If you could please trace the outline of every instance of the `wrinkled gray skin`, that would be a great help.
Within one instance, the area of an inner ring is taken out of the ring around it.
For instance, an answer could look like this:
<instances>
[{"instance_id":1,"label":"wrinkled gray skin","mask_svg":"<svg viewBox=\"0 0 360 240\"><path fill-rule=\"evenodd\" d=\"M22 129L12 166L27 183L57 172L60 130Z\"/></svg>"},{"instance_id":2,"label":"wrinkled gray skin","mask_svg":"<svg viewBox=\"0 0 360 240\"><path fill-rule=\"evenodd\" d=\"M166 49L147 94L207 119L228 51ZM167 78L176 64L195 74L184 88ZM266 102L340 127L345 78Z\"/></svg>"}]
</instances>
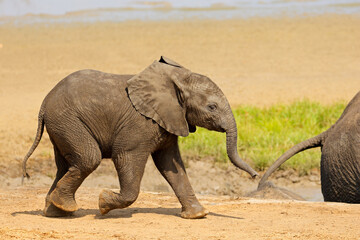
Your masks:
<instances>
[{"instance_id":1,"label":"wrinkled gray skin","mask_svg":"<svg viewBox=\"0 0 360 240\"><path fill-rule=\"evenodd\" d=\"M237 151L237 127L227 99L218 87L208 77L190 71L169 59L161 57L160 61L156 61L138 75L117 75L91 70L84 70L73 73L58 83L45 98L40 109L37 135L33 145L23 160L23 175L28 176L26 172L26 162L40 141L45 124L54 149L57 171L56 178L47 195L44 212L45 216L66 216L78 209L74 194L86 177L97 168L103 158L112 158L119 177L120 193L104 190L99 195L99 208L101 213L105 214L113 209L128 207L137 199L146 162L150 154L160 172L172 187L182 206L181 217L186 218L200 218L209 213L199 203L189 182L178 147L178 136L186 136L198 126L221 132L226 132L228 157L236 165L254 177L258 174L239 158Z\"/></svg>"},{"instance_id":2,"label":"wrinkled gray skin","mask_svg":"<svg viewBox=\"0 0 360 240\"><path fill-rule=\"evenodd\" d=\"M337 122L326 131L313 138L307 140L296 145L281 156L267 171L262 178L259 183L258 189L265 185L268 178L279 166L294 155L302 151L310 148L321 147L322 151L321 160L321 187L323 196L325 201L352 203L360 203L360 92L358 92L350 102Z\"/></svg>"}]
</instances>

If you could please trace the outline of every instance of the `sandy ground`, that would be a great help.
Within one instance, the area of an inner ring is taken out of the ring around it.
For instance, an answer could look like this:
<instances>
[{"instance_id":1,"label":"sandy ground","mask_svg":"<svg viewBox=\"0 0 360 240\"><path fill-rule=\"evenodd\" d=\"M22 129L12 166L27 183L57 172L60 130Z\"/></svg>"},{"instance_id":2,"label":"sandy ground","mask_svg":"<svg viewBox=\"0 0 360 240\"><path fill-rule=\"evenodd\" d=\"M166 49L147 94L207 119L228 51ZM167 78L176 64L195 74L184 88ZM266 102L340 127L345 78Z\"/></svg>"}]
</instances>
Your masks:
<instances>
[{"instance_id":1,"label":"sandy ground","mask_svg":"<svg viewBox=\"0 0 360 240\"><path fill-rule=\"evenodd\" d=\"M360 208L356 205L333 203L313 203L290 201L256 200L243 198L233 199L226 197L218 197L204 196L199 199L210 212L206 218L198 220L186 220L179 217L180 207L173 195L149 193L141 193L139 199L132 207L121 210L115 210L104 216L100 215L97 208L97 200L99 189L89 188L83 188L77 193L81 209L72 217L59 219L42 217L42 206L46 191L41 188L31 188L27 187L8 190L0 190L1 207L0 212L0 239L335 239L358 239L360 234L359 221Z\"/></svg>"},{"instance_id":2,"label":"sandy ground","mask_svg":"<svg viewBox=\"0 0 360 240\"><path fill-rule=\"evenodd\" d=\"M316 17L290 18L255 18L244 20L229 20L223 21L197 20L181 22L138 22L79 24L59 24L22 26L0 25L0 199L0 239L67 239L71 238L82 239L231 239L359 239L359 206L343 204L292 202L280 202L246 199L241 197L256 186L256 182L250 180L231 165L219 168L202 161L196 161L190 164L188 172L195 190L211 213L206 219L191 221L178 218L179 205L171 193L163 194L150 194L142 192L140 198L132 208L114 211L106 217L101 217L97 211L97 196L101 188L118 188L111 162L105 161L79 191L77 198L82 209L73 218L49 219L40 215L45 195L55 174L52 147L46 134L27 165L33 178L25 186L20 187L20 163L32 143L36 132L38 111L44 97L58 81L76 70L90 68L113 73L138 73L161 55L171 58L193 71L209 76L222 88L232 105L247 104L266 106L279 102L286 103L305 98L327 104L340 100L349 101L360 89L360 17L344 15L325 15ZM149 166L144 181L142 191L170 192L168 185ZM319 173L315 173L308 182L319 191ZM282 179L285 185L289 185L286 181L299 184L297 180ZM229 195L233 198L217 196L209 197L208 194ZM238 177L240 184L235 183Z\"/></svg>"}]
</instances>

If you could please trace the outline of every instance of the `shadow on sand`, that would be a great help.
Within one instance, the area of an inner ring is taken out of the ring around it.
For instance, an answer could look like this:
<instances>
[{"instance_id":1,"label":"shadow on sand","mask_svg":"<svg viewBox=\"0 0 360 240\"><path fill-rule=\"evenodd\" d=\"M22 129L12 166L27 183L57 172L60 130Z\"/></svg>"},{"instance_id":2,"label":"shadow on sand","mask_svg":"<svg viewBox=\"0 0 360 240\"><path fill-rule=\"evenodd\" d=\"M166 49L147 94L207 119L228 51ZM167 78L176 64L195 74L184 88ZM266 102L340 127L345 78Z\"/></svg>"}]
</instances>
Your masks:
<instances>
[{"instance_id":1,"label":"shadow on sand","mask_svg":"<svg viewBox=\"0 0 360 240\"><path fill-rule=\"evenodd\" d=\"M105 215L101 215L98 209L84 209L80 208L78 211L74 212L71 216L61 217L59 218L68 218L70 219L83 217L93 215L95 219L130 218L135 214L141 213L146 214L156 214L172 216L176 216L180 217L180 208L164 208L160 207L158 208L136 208L116 209L112 211ZM42 210L36 210L32 211L25 211L13 212L11 215L15 217L22 214L29 215L36 215L45 217ZM210 212L208 216L220 217L225 218L240 219L238 220L244 219L244 218Z\"/></svg>"}]
</instances>

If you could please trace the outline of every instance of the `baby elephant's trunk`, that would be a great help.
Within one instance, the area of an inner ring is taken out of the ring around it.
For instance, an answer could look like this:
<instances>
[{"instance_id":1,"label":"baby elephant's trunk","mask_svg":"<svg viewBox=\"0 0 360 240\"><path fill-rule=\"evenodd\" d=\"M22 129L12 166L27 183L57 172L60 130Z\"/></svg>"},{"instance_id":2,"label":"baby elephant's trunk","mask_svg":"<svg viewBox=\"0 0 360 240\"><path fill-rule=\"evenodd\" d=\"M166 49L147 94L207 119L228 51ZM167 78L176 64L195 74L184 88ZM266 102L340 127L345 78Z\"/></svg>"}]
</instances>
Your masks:
<instances>
[{"instance_id":1,"label":"baby elephant's trunk","mask_svg":"<svg viewBox=\"0 0 360 240\"><path fill-rule=\"evenodd\" d=\"M226 139L227 153L229 158L234 165L250 174L252 178L254 178L259 175L258 174L258 173L239 157L237 150L237 130L235 126L235 129L226 132Z\"/></svg>"},{"instance_id":2,"label":"baby elephant's trunk","mask_svg":"<svg viewBox=\"0 0 360 240\"><path fill-rule=\"evenodd\" d=\"M230 108L229 109L228 114L226 114L226 119L225 121L226 125L225 129L226 133L226 140L227 154L232 163L237 167L245 171L250 174L252 178L258 177L258 173L239 157L237 149L237 128L235 119Z\"/></svg>"}]
</instances>

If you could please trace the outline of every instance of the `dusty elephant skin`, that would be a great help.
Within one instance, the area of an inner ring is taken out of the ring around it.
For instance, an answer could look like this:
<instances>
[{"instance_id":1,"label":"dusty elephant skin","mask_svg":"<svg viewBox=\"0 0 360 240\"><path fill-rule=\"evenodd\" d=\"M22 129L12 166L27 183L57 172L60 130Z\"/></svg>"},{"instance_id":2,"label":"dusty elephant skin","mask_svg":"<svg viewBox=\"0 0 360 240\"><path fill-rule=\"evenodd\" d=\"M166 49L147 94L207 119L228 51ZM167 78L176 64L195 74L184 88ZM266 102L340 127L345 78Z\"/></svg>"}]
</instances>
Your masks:
<instances>
[{"instance_id":1,"label":"dusty elephant skin","mask_svg":"<svg viewBox=\"0 0 360 240\"><path fill-rule=\"evenodd\" d=\"M128 207L137 199L146 162L151 153L157 168L173 189L182 206L181 217L186 218L201 218L208 213L199 203L189 182L180 154L178 144L178 136L185 136L196 130L196 126L226 133L228 156L235 165L247 172L253 177L258 176L255 171L239 158L237 151L237 127L227 99L219 88L206 76L194 73L169 59L162 57L137 75L117 75L91 70L84 70L73 73L58 83L45 98L40 109L37 134L33 145L23 160L23 175L28 176L26 172L26 162L40 141L45 126L53 144L57 169L56 177L47 195L44 212L45 216L66 216L79 209L75 200L75 192L87 176L97 168L103 158L111 158L117 171L120 184L120 194L104 189L99 197L99 210L103 215L113 209Z\"/></svg>"},{"instance_id":2,"label":"dusty elephant skin","mask_svg":"<svg viewBox=\"0 0 360 240\"><path fill-rule=\"evenodd\" d=\"M267 185L266 181L271 174L283 163L296 154L307 149L317 147L321 147L322 151L321 160L321 187L323 196L325 201L352 203L360 203L360 92L353 98L345 109L338 121L326 131L316 136L298 144L283 154L268 170L264 175L259 183L258 190L260 190Z\"/></svg>"}]
</instances>

